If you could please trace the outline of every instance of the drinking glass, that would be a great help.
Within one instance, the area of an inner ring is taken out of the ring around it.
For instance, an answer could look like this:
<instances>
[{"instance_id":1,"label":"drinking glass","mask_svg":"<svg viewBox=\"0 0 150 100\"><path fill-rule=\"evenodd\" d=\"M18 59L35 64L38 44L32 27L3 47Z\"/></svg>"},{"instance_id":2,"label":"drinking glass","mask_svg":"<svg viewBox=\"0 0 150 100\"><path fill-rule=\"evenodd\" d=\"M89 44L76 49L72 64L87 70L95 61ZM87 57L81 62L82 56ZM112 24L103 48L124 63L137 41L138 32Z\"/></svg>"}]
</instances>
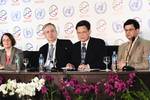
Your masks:
<instances>
[{"instance_id":1,"label":"drinking glass","mask_svg":"<svg viewBox=\"0 0 150 100\"><path fill-rule=\"evenodd\" d=\"M109 71L108 66L108 65L110 62L110 57L109 56L105 56L103 59L103 61L106 65L106 67L105 71L108 72Z\"/></svg>"},{"instance_id":2,"label":"drinking glass","mask_svg":"<svg viewBox=\"0 0 150 100\"><path fill-rule=\"evenodd\" d=\"M25 70L23 71L27 72L27 66L29 62L29 59L27 58L25 58L24 57L23 62L25 66Z\"/></svg>"}]
</instances>

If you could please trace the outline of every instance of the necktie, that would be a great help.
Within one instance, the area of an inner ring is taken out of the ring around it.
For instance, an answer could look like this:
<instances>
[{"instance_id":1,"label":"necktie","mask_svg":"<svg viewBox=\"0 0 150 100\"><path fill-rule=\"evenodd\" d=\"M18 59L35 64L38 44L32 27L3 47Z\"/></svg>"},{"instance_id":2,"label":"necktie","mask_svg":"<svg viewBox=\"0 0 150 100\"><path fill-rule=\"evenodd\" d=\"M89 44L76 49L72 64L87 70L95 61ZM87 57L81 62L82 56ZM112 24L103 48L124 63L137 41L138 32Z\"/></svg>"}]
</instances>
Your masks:
<instances>
[{"instance_id":1,"label":"necktie","mask_svg":"<svg viewBox=\"0 0 150 100\"><path fill-rule=\"evenodd\" d=\"M85 48L86 43L82 43L81 52L81 64L85 64L85 60L86 52L86 46Z\"/></svg>"},{"instance_id":2,"label":"necktie","mask_svg":"<svg viewBox=\"0 0 150 100\"><path fill-rule=\"evenodd\" d=\"M53 53L54 51L53 44L51 44L49 50L49 60L52 61L53 59Z\"/></svg>"},{"instance_id":3,"label":"necktie","mask_svg":"<svg viewBox=\"0 0 150 100\"><path fill-rule=\"evenodd\" d=\"M49 59L49 64L46 69L48 71L50 71L53 66L53 53L54 51L53 44L50 44L49 51L49 56L48 61Z\"/></svg>"}]
</instances>

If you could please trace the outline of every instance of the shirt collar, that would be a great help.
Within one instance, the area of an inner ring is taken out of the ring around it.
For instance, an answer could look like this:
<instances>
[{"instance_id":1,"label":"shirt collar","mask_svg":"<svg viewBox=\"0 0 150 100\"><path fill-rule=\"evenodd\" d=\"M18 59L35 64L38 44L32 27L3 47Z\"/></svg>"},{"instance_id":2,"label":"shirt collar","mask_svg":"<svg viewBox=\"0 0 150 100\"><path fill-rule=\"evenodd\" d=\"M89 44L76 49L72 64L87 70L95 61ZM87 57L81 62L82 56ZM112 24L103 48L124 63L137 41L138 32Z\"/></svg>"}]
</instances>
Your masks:
<instances>
[{"instance_id":1,"label":"shirt collar","mask_svg":"<svg viewBox=\"0 0 150 100\"><path fill-rule=\"evenodd\" d=\"M134 45L137 40L138 40L139 36L136 36L134 41L133 41L132 45ZM127 42L130 44L131 44L131 41Z\"/></svg>"},{"instance_id":2,"label":"shirt collar","mask_svg":"<svg viewBox=\"0 0 150 100\"><path fill-rule=\"evenodd\" d=\"M52 43L49 43L48 44L50 48L51 44L53 44L53 47L56 47L57 39Z\"/></svg>"},{"instance_id":3,"label":"shirt collar","mask_svg":"<svg viewBox=\"0 0 150 100\"><path fill-rule=\"evenodd\" d=\"M134 39L133 44L135 44L135 43L139 37L140 36L136 36L135 41Z\"/></svg>"},{"instance_id":4,"label":"shirt collar","mask_svg":"<svg viewBox=\"0 0 150 100\"><path fill-rule=\"evenodd\" d=\"M81 42L81 46L82 44L83 43L87 44L84 46L87 48L90 38L86 41L85 42Z\"/></svg>"}]
</instances>

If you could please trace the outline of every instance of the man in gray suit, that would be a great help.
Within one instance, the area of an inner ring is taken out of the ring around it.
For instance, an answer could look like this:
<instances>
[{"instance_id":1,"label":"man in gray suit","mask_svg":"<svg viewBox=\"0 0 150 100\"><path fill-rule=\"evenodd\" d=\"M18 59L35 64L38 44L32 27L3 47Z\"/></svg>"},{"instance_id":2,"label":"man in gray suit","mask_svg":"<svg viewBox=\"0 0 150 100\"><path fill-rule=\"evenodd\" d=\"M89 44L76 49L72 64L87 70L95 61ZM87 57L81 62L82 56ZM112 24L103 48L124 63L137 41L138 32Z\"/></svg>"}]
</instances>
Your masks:
<instances>
[{"instance_id":1,"label":"man in gray suit","mask_svg":"<svg viewBox=\"0 0 150 100\"><path fill-rule=\"evenodd\" d=\"M132 19L128 19L124 24L124 28L126 36L127 37L129 41L125 43L120 46L119 45L118 56L118 69L122 69L125 65L134 67L137 70L147 70L149 65L148 60L148 56L150 52L150 42L147 40L145 40L140 37L139 38L140 27L139 23L136 20Z\"/></svg>"}]
</instances>

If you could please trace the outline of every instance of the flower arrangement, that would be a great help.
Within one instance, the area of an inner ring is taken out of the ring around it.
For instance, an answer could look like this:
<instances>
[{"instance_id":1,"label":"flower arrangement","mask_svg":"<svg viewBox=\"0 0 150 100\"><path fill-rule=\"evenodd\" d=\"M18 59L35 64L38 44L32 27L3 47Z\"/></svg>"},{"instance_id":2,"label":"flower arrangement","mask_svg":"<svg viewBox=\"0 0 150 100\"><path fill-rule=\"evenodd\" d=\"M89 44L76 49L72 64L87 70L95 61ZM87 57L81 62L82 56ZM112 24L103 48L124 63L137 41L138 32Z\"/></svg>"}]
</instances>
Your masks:
<instances>
[{"instance_id":1,"label":"flower arrangement","mask_svg":"<svg viewBox=\"0 0 150 100\"><path fill-rule=\"evenodd\" d=\"M43 97L43 100L61 100L62 98L68 100L93 100L97 99L97 95L101 93L100 92L104 90L105 93L109 95L108 96L112 97L116 97L120 99L131 100L150 100L150 91L148 88L141 79L137 76L136 76L134 72L130 72L132 73L129 73L127 78L124 79L120 78L118 74L116 73L111 73L106 80L98 80L98 82L94 83L82 82L78 81L75 77L68 76L60 80L60 85L56 85L53 77L47 74L38 76L42 78L35 77L29 82L28 83L18 82L15 80L8 79L6 83L4 85L3 83L3 79L4 78L0 77L0 93L1 93L5 96L11 96L16 95L20 97L31 96L29 97L35 96L37 91L41 93ZM135 86L138 86L138 89L136 90L135 91Z\"/></svg>"},{"instance_id":2,"label":"flower arrangement","mask_svg":"<svg viewBox=\"0 0 150 100\"><path fill-rule=\"evenodd\" d=\"M45 85L42 86L41 91L42 95L44 95L44 99L49 100L54 100L58 99L59 100L58 98L60 97L57 95L60 95L60 92L57 85L54 83L54 78L52 76L48 75L42 75L42 77L43 77L45 81Z\"/></svg>"},{"instance_id":3,"label":"flower arrangement","mask_svg":"<svg viewBox=\"0 0 150 100\"><path fill-rule=\"evenodd\" d=\"M6 94L10 95L10 96L15 94L15 90L17 86L16 80L11 80L9 79L6 84L1 84L0 89L0 93L1 91L4 95L8 95Z\"/></svg>"},{"instance_id":4,"label":"flower arrangement","mask_svg":"<svg viewBox=\"0 0 150 100\"><path fill-rule=\"evenodd\" d=\"M36 77L32 79L31 82L27 83L17 83L16 93L20 96L19 97L27 95L28 96L35 96L36 92L36 91L40 91L43 85L44 87L45 83L45 80L43 78L39 79L40 78Z\"/></svg>"},{"instance_id":5,"label":"flower arrangement","mask_svg":"<svg viewBox=\"0 0 150 100\"><path fill-rule=\"evenodd\" d=\"M109 95L109 96L116 97L117 95L117 98L127 100L150 100L150 90L148 88L141 79L137 76L136 76L134 72L132 72L128 74L128 78L126 80L122 80L118 75L119 74L111 74L109 75L107 80L104 84L104 87L105 93ZM136 88L135 85L136 86L138 86L137 90Z\"/></svg>"},{"instance_id":6,"label":"flower arrangement","mask_svg":"<svg viewBox=\"0 0 150 100\"><path fill-rule=\"evenodd\" d=\"M121 95L122 98L126 100L150 100L150 91L148 87L147 87L143 81L144 80L141 80L137 75L136 78L136 85L133 85L134 89L129 89L124 93ZM139 87L134 87L137 86Z\"/></svg>"},{"instance_id":7,"label":"flower arrangement","mask_svg":"<svg viewBox=\"0 0 150 100\"><path fill-rule=\"evenodd\" d=\"M61 86L61 90L63 95L66 100L95 100L96 95L98 94L100 89L99 90L100 82L98 82L95 84L91 84L84 82L85 83L80 83L76 78L72 77L69 78L65 78L65 79L61 81L61 85L59 86Z\"/></svg>"},{"instance_id":8,"label":"flower arrangement","mask_svg":"<svg viewBox=\"0 0 150 100\"><path fill-rule=\"evenodd\" d=\"M109 75L107 80L104 84L104 88L105 92L106 93L110 96L114 97L118 94L122 92L124 92L128 90L129 88L133 86L133 84L135 77L135 73L129 73L127 80L124 80L120 79L119 75L116 73L111 74Z\"/></svg>"},{"instance_id":9,"label":"flower arrangement","mask_svg":"<svg viewBox=\"0 0 150 100\"><path fill-rule=\"evenodd\" d=\"M30 81L32 82L26 83L21 83L20 81L18 84L16 80L10 80L9 78L5 84L1 84L0 87L0 93L1 91L3 95L7 95L11 96L16 94L17 95L20 97L27 96L35 96L36 92L36 91L40 91L42 87L45 83L45 80L44 79L40 79L37 77L35 77L35 78Z\"/></svg>"}]
</instances>

